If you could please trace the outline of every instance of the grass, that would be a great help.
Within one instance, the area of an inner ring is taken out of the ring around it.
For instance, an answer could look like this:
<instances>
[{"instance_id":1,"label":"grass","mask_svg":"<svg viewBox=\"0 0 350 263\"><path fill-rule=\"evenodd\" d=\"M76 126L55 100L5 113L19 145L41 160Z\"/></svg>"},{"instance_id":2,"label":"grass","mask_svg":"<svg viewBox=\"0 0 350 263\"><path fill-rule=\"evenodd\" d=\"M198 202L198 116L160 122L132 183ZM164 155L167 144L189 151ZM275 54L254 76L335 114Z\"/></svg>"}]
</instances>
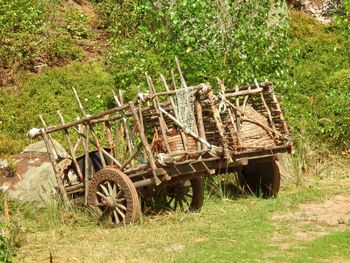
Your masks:
<instances>
[{"instance_id":1,"label":"grass","mask_svg":"<svg viewBox=\"0 0 350 263\"><path fill-rule=\"evenodd\" d=\"M26 138L26 134L31 127L41 127L38 116L41 113L49 125L59 124L59 120L56 114L56 110L61 110L67 121L75 120L77 116L81 116L78 106L72 92L72 88L74 87L83 101L83 103L89 113L95 113L105 110L112 101L111 89L115 88L113 78L106 70L102 62L92 61L87 63L81 63L77 62L63 68L49 68L39 75L30 74L24 77L17 90L0 91L0 155L11 154L20 152L30 141Z\"/></svg>"},{"instance_id":2,"label":"grass","mask_svg":"<svg viewBox=\"0 0 350 263\"><path fill-rule=\"evenodd\" d=\"M315 222L301 224L295 219L288 220L274 219L275 215L299 211L299 204L322 201L334 195L347 193L350 185L348 164L341 164L336 158L325 163L328 151L323 149L320 155L320 145L314 148L313 138L322 134L325 140L334 133L333 142L343 145L348 134L346 114L340 114L348 108L346 97L332 92L331 86L342 94L347 94L349 61L342 48L334 50L334 45L338 40L333 28L326 28L305 15L294 13L292 26L295 55L292 73L298 85L292 86L282 92L289 122L294 129L299 152L296 157L287 159L285 170L295 175L287 180L294 183L283 187L277 199L264 200L251 197L232 199L208 195L201 214L174 213L150 217L143 217L140 223L124 228L106 228L95 224L95 218L85 208L64 206L56 199L42 208L34 204L10 203L11 217L21 228L26 239L16 256L17 262L48 262L50 251L55 262L278 262L350 262L349 244L350 229L348 225L341 229ZM74 63L62 68L47 68L39 75L25 74L17 84L17 89L0 90L0 156L19 152L29 141L24 137L28 129L39 124L36 116L41 112L49 124L58 123L54 112L63 105L62 112L68 121L80 115L71 91L74 85L90 113L97 112L110 105L110 90L115 87L115 80L101 62ZM303 239L296 236L299 232L310 234L312 238ZM76 35L84 35L84 28L79 28L70 33ZM326 118L330 119L333 126L318 123ZM330 91L324 98L317 92Z\"/></svg>"},{"instance_id":3,"label":"grass","mask_svg":"<svg viewBox=\"0 0 350 263\"><path fill-rule=\"evenodd\" d=\"M46 208L41 208L31 205L12 206L13 214L23 225L27 240L18 253L17 262L48 262L50 251L55 262L268 262L326 262L333 260L343 262L349 261L350 229L348 224L341 232L338 227L312 222L302 225L296 220L275 219L275 215L299 211L299 204L319 202L338 194L346 194L350 185L349 168L343 168L338 172L323 171L330 176L311 181L303 187L296 187L290 184L283 187L278 198L266 200L250 197L231 199L208 196L201 212L197 214L173 213L151 217L143 217L140 223L123 228L109 228L96 225L93 217L83 209L79 209L63 206L58 202L53 202ZM310 233L311 239L298 238L298 232ZM323 236L312 236L316 231L322 231ZM328 169L337 170L336 165Z\"/></svg>"}]
</instances>

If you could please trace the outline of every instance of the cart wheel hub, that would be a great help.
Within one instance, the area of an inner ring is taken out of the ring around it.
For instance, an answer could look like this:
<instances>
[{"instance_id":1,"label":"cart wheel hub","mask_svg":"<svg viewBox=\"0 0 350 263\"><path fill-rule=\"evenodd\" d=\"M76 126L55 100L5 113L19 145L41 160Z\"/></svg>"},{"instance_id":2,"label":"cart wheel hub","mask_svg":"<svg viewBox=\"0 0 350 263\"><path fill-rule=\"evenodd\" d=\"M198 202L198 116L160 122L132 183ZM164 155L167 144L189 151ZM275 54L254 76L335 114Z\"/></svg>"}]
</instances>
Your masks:
<instances>
[{"instance_id":1,"label":"cart wheel hub","mask_svg":"<svg viewBox=\"0 0 350 263\"><path fill-rule=\"evenodd\" d=\"M104 200L105 200L107 206L114 208L117 206L117 203L115 198L111 196L107 196Z\"/></svg>"}]
</instances>

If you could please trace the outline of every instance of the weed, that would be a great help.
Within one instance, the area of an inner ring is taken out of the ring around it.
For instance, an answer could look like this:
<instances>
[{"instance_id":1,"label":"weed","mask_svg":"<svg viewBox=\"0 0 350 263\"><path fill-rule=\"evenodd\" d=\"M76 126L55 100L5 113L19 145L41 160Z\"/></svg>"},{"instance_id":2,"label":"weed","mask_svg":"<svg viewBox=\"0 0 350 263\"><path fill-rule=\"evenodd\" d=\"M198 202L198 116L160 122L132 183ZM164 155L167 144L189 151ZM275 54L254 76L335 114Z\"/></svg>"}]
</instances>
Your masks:
<instances>
[{"instance_id":1,"label":"weed","mask_svg":"<svg viewBox=\"0 0 350 263\"><path fill-rule=\"evenodd\" d=\"M73 38L84 39L91 37L92 33L92 31L89 25L90 19L90 17L86 14L80 11L72 9L68 9L66 12L66 25L65 27L67 31Z\"/></svg>"}]
</instances>

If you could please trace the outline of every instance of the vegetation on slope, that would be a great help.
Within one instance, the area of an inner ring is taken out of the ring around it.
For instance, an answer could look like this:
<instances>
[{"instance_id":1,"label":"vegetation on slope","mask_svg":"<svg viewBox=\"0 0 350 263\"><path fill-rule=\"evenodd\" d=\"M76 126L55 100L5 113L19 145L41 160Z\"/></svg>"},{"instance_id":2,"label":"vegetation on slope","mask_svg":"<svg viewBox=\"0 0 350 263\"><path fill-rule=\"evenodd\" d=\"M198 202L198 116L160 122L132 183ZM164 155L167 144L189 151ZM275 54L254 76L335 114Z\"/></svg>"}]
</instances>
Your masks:
<instances>
[{"instance_id":1,"label":"vegetation on slope","mask_svg":"<svg viewBox=\"0 0 350 263\"><path fill-rule=\"evenodd\" d=\"M325 25L300 12L291 12L290 18L281 13L276 15L281 23L273 23L267 19L271 13L271 1L250 1L249 5L242 4L239 9L232 7L220 11L201 1L183 1L171 8L160 1L158 6L149 5L149 1L122 1L110 0L93 2L86 6L85 1L55 0L18 0L10 1L0 0L0 86L5 86L0 91L0 155L17 153L29 142L25 137L29 128L40 125L36 117L40 112L50 124L58 123L54 112L60 108L68 120L74 120L79 113L70 88L75 87L84 100L84 104L90 113L98 112L113 105L109 95L111 89L125 89L129 97L145 87L143 74L146 70L153 76L161 72L169 78L169 70L173 65L174 57L179 56L189 82L209 81L214 85L216 76L223 77L228 85L236 85L255 79L269 79L277 82L277 91L281 96L288 120L298 145L313 142L313 146L323 141L337 150L349 146L350 120L350 101L347 97L350 93L349 6L344 9L345 13L332 24ZM223 218L237 227L230 230L233 237L244 228L257 230L258 235L254 235L238 247L224 247L238 250L237 259L248 256L244 249L255 248L261 253L248 250L253 258L260 259L262 253L268 254L271 247L261 246L254 243L263 236L269 238L269 231L275 228L268 223L268 212L276 210L284 201L272 200L265 203L240 200L241 205L227 203L224 207L229 213ZM83 224L82 231L97 231L85 214L64 208L55 207L35 208L31 214L20 206L17 210L24 213L21 218L27 226L27 233L43 229L44 236L48 228L58 226L67 237L65 223L75 229ZM208 230L205 217L199 220L201 225L192 230L181 223L174 227L184 229L191 235L210 235L210 239L202 241L200 256L207 260L206 250L223 238L219 225L212 224L214 230ZM348 257L339 242L348 238L349 232L344 232L307 245L302 255L317 259L318 248L338 241L335 246L340 256ZM104 38L106 34L110 36L111 50L108 57L101 56L101 61L85 62L108 51L97 49L105 45ZM7 252L8 241L0 238L0 259L11 256ZM175 257L180 260L190 258L196 247L188 244L189 248ZM150 226L150 231L144 230L144 226L134 226L138 233L147 235L159 226ZM196 217L175 214L173 220L196 221ZM215 203L209 203L206 209L215 211L210 218L222 212ZM254 218L254 222L268 228L254 228L245 218ZM125 230L114 230L118 237L124 238ZM96 16L92 4L99 10L101 21ZM288 250L293 256L300 252L297 248ZM304 159L311 152L305 152L298 157ZM299 197L295 194L288 202L293 202ZM162 251L164 258L168 259L168 251ZM246 211L235 217L231 216L242 210ZM256 207L263 209L255 213ZM165 241L172 244L168 236ZM102 62L107 61L107 68ZM226 256L225 251L220 254Z\"/></svg>"},{"instance_id":2,"label":"vegetation on slope","mask_svg":"<svg viewBox=\"0 0 350 263\"><path fill-rule=\"evenodd\" d=\"M111 34L112 50L109 57L108 62L119 88L125 89L134 94L139 90L144 88L144 73L146 72L158 78L159 73L163 73L170 80L170 69L174 67L174 57L178 56L187 80L192 85L208 81L215 86L217 77L223 78L226 84L233 86L248 82L253 82L254 78L275 80L286 74L286 56L289 51L288 44L288 17L286 7L282 1L261 0L241 1L176 1L176 5L164 0L155 2L149 1L126 1L109 0L101 2L98 6L106 28Z\"/></svg>"},{"instance_id":3,"label":"vegetation on slope","mask_svg":"<svg viewBox=\"0 0 350 263\"><path fill-rule=\"evenodd\" d=\"M88 5L82 6L71 0L14 0L12 1L0 0L0 86L16 85L18 78L18 72L24 69L36 72L40 72L43 67L63 65L73 60L85 60L86 56L90 57L99 52L97 48L103 46L103 32L98 30L97 26L98 22L93 10Z\"/></svg>"},{"instance_id":4,"label":"vegetation on slope","mask_svg":"<svg viewBox=\"0 0 350 263\"><path fill-rule=\"evenodd\" d=\"M280 90L284 100L284 107L287 111L287 115L292 126L296 139L300 135L308 140L321 141L326 141L328 145L335 147L344 148L349 145L350 131L350 101L347 96L350 92L350 59L349 38L344 36L345 31L346 21L338 20L337 24L324 25L310 16L300 12L292 12L291 26L291 35L292 39L291 46L291 57L289 61L290 73L290 81L286 88Z\"/></svg>"}]
</instances>

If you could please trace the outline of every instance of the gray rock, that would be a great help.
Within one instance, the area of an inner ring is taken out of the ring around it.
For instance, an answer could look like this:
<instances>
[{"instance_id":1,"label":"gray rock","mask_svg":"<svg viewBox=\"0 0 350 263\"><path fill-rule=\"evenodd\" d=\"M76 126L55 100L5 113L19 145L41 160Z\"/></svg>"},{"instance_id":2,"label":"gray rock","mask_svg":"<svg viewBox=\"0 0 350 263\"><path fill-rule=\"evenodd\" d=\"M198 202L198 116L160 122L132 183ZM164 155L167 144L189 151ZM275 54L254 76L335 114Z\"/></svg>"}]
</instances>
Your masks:
<instances>
[{"instance_id":1,"label":"gray rock","mask_svg":"<svg viewBox=\"0 0 350 263\"><path fill-rule=\"evenodd\" d=\"M40 202L50 200L56 192L56 185L57 185L53 169L51 163L46 162L36 167L28 167L27 171L22 175L22 179L18 181L15 185L8 190L8 196L14 199L26 201L38 201Z\"/></svg>"},{"instance_id":2,"label":"gray rock","mask_svg":"<svg viewBox=\"0 0 350 263\"><path fill-rule=\"evenodd\" d=\"M9 198L25 201L47 202L57 194L56 186L57 186L55 175L53 169L44 141L40 141L27 146L20 154L13 156L13 160L16 168L16 175L3 181L1 188L2 190L7 191ZM53 143L59 157L62 158L67 158L69 156L65 149L55 140Z\"/></svg>"},{"instance_id":3,"label":"gray rock","mask_svg":"<svg viewBox=\"0 0 350 263\"><path fill-rule=\"evenodd\" d=\"M41 152L46 153L47 151L46 146L44 141L39 141L37 142L36 142L27 146L22 152ZM57 155L62 158L66 158L69 156L66 150L55 140L53 140L53 148L56 150L57 154L55 157L57 158Z\"/></svg>"}]
</instances>

